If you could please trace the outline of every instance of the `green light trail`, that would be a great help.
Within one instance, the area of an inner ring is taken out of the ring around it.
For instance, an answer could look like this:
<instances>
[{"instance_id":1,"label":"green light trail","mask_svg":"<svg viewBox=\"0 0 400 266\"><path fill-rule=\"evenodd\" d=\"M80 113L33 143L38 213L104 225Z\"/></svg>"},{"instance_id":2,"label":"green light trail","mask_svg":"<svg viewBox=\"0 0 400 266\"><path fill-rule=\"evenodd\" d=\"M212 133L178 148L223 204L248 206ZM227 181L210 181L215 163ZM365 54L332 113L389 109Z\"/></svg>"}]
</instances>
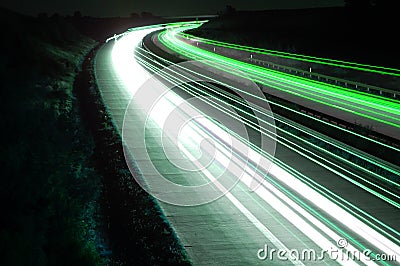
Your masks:
<instances>
[{"instance_id":1,"label":"green light trail","mask_svg":"<svg viewBox=\"0 0 400 266\"><path fill-rule=\"evenodd\" d=\"M368 158L364 157L367 155L361 156L359 152L355 153L351 148L345 145L347 147L346 152L347 152L358 157L362 158L370 163L377 165L381 168L393 173L394 174L398 175L399 173L391 168L391 167L384 166L380 163L377 164L375 160L373 159ZM312 131L312 132L304 127L303 127L299 130L313 136L327 143L328 143L337 148L342 149L343 145L342 143L338 144L339 142L333 140L327 141L322 138L322 135L314 131ZM347 132L347 133L351 133L356 134L352 132L344 129L340 127L336 127L338 128ZM286 124L292 123L294 123L290 121L289 123L287 121L277 120ZM385 179L387 180L386 181L393 184L397 186L397 184L390 180ZM396 152L400 152L400 150L393 147L392 147ZM242 93L246 93L246 92L237 88L235 89L242 92ZM306 114L299 112L297 112L305 116L307 116ZM357 134L356 133L357 136L362 137L361 135ZM277 103L271 102L268 103L276 104ZM299 125L296 125L297 129L298 129ZM162 61L164 59L158 58ZM374 141L373 139L369 139L369 140ZM321 121L319 121L325 123L327 122ZM154 55L152 55L156 57L158 56ZM280 105L280 107L284 107L282 106Z\"/></svg>"},{"instance_id":2,"label":"green light trail","mask_svg":"<svg viewBox=\"0 0 400 266\"><path fill-rule=\"evenodd\" d=\"M333 125L324 121L318 120L315 117L308 115L302 113L294 110L289 110L295 112L302 115L306 115L307 117L312 119L334 127L345 131L348 133L357 135L359 137L367 139L373 142L378 143L390 149L394 149L394 151L399 152L400 152L400 150L396 148L383 143L381 143L373 139L363 136L359 134L355 134L355 133L349 130L344 129L335 125ZM287 107L280 105L276 103L272 103L283 108L288 109ZM236 74L244 78L247 78L247 76L243 76L242 74ZM225 70L217 65L216 66L216 67L222 70ZM279 89L280 88L274 87L275 88ZM334 105L333 107L335 107Z\"/></svg>"},{"instance_id":3,"label":"green light trail","mask_svg":"<svg viewBox=\"0 0 400 266\"><path fill-rule=\"evenodd\" d=\"M303 98L318 102L348 112L399 128L398 119L396 116L400 114L400 104L386 101L365 95L360 95L354 92L348 92L339 90L331 86L319 84L311 81L300 80L293 76L285 73L281 73L238 61L203 50L178 41L173 36L175 32L162 32L159 36L160 41L170 49L175 51L188 57L197 60L201 59L206 60L212 60L241 70L252 78L253 81L267 86L276 88ZM316 91L326 96L316 96L314 91ZM343 103L344 98L350 101L354 103ZM288 85L278 84L283 81ZM332 103L326 102L328 98ZM345 106L338 106L338 103ZM281 85L279 87L273 84ZM271 79L276 81L271 82Z\"/></svg>"},{"instance_id":4,"label":"green light trail","mask_svg":"<svg viewBox=\"0 0 400 266\"><path fill-rule=\"evenodd\" d=\"M252 47L218 41L199 37L190 34L184 33L179 33L182 37L190 40L194 40L214 45L221 47L232 48L239 50L280 57L292 59L301 61L321 64L364 71L369 72L392 76L400 76L400 71L399 69L370 65L331 59L325 58L321 58L284 52ZM192 28L199 27L197 26Z\"/></svg>"},{"instance_id":5,"label":"green light trail","mask_svg":"<svg viewBox=\"0 0 400 266\"><path fill-rule=\"evenodd\" d=\"M324 135L317 133L319 132L312 131L304 127L303 126L300 130L300 131L305 133L314 137L330 144L335 147L339 148L343 147L343 143L338 144L337 140L335 144L331 142L335 140L331 140L328 142L321 137ZM276 120L284 123L289 125L294 123L291 121L287 121L280 119L275 118ZM392 170L392 168L380 165L380 167L384 168L386 170L391 171L396 174L398 174L398 173ZM357 156L359 157L361 156L357 154L353 151L349 149L351 148L347 146L349 148L345 150L349 152L349 153ZM236 88L234 89L242 93L246 93L246 91ZM370 160L371 159L367 159L365 160L373 164L377 163ZM296 124L296 127L298 127L301 125ZM274 104L274 102L267 102L270 103ZM217 92L215 91L215 93L219 93ZM399 151L400 153L400 150L395 150ZM216 80L213 81L217 82ZM228 85L225 86L229 87Z\"/></svg>"},{"instance_id":6,"label":"green light trail","mask_svg":"<svg viewBox=\"0 0 400 266\"><path fill-rule=\"evenodd\" d=\"M201 56L215 56L216 60L220 61L227 60L236 64L237 60L232 60L229 58L211 53L196 47L191 46L176 39L175 35L176 35L180 32L189 28L190 30L190 26L185 28L181 28L174 31L166 32L162 33L162 36L168 34L163 40L178 46L182 46L184 50L189 52L193 54L192 56L196 55ZM347 95L352 98L365 100L367 102L375 102L384 106L391 103L386 98L380 99L382 101L376 101L372 95L368 94L364 94L348 90L349 94ZM296 82L300 79L304 80L309 81L309 80L288 74L279 72L280 71L271 70L271 73L278 74L285 78L285 81L288 77L292 81ZM331 92L337 92L342 95L344 89L340 87L332 85L327 85ZM265 68L244 63L245 66L252 66L254 70L263 71L265 70ZM312 86L315 82L324 85L322 86L327 86L326 84L316 81L308 83ZM395 106L398 112L399 107L396 103ZM261 72L261 74L265 75L265 72ZM339 90L334 90L335 87ZM199 52L205 52L203 54Z\"/></svg>"}]
</instances>

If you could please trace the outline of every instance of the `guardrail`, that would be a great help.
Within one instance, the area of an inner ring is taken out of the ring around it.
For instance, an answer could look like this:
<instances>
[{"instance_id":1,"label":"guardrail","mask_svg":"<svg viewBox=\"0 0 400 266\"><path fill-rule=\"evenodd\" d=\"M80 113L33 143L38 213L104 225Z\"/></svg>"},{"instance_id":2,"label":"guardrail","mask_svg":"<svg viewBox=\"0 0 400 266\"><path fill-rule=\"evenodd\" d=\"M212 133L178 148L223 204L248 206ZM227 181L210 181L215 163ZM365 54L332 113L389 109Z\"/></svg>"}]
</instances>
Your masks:
<instances>
[{"instance_id":1,"label":"guardrail","mask_svg":"<svg viewBox=\"0 0 400 266\"><path fill-rule=\"evenodd\" d=\"M380 87L359 82L348 80L343 79L314 72L310 69L306 70L290 67L285 66L267 61L255 58L254 53L248 53L248 57L245 59L238 59L243 61L248 62L262 66L292 74L331 84L359 91L382 96L393 99L400 99L400 91L393 90ZM190 39L184 36L179 36L180 39L185 42L192 41L192 43L189 42L189 44L199 47L201 43L201 48L215 53L224 54L220 53L221 47L217 47L211 44L202 43L194 38ZM221 48L226 50L227 48Z\"/></svg>"},{"instance_id":2,"label":"guardrail","mask_svg":"<svg viewBox=\"0 0 400 266\"><path fill-rule=\"evenodd\" d=\"M400 91L397 91L383 88L358 82L351 81L338 78L313 72L311 67L309 71L305 71L300 69L284 66L267 61L256 59L251 55L246 61L267 67L273 69L283 71L287 73L293 74L314 79L323 82L321 81L341 86L342 86L364 92L380 95L388 97L395 99L399 98Z\"/></svg>"}]
</instances>

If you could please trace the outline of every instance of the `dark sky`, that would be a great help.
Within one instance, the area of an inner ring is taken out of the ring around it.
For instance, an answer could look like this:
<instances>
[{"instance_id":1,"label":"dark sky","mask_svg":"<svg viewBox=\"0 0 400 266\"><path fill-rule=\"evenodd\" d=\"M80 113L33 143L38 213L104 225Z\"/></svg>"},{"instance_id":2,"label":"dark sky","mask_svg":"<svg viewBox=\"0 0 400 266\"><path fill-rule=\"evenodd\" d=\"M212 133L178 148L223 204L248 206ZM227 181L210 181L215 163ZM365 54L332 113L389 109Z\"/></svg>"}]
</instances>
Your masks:
<instances>
[{"instance_id":1,"label":"dark sky","mask_svg":"<svg viewBox=\"0 0 400 266\"><path fill-rule=\"evenodd\" d=\"M50 15L56 12L64 15L73 14L74 11L80 10L83 15L108 17L111 16L127 16L133 12L139 13L143 11L151 12L156 15L166 16L185 15L215 14L218 10L223 10L226 5L231 5L240 10L261 10L270 9L295 8L338 6L343 5L343 0L163 0L70 0L2 0L0 5L25 14L36 15L41 12L46 12Z\"/></svg>"}]
</instances>

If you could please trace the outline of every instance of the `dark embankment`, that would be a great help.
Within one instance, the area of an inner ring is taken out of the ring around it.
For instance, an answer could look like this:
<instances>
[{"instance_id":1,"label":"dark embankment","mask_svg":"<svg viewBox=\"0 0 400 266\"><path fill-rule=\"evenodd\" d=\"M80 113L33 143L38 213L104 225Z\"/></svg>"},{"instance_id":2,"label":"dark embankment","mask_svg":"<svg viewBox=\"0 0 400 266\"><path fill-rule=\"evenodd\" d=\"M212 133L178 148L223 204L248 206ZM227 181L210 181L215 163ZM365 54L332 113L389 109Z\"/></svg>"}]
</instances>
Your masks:
<instances>
[{"instance_id":1,"label":"dark embankment","mask_svg":"<svg viewBox=\"0 0 400 266\"><path fill-rule=\"evenodd\" d=\"M397 28L397 14L395 10L380 9L376 8L354 9L343 7L336 7L332 8L323 8L292 10L244 11L234 11L220 16L210 21L199 28L188 32L196 36L245 45L295 53L343 60L375 65L379 65L398 68L399 64L393 55L398 54L399 41L396 36Z\"/></svg>"},{"instance_id":2,"label":"dark embankment","mask_svg":"<svg viewBox=\"0 0 400 266\"><path fill-rule=\"evenodd\" d=\"M118 20L92 20L91 27L75 29L70 18L64 18L56 15L49 17L41 15L37 18L21 15L5 9L0 9L0 20L3 27L0 58L1 87L0 92L2 121L1 140L1 162L0 195L2 215L0 221L0 265L190 265L183 247L155 201L137 186L125 164L122 154L121 141L113 128L94 83L92 67L95 42L81 33L88 30L103 26L109 31L92 31L93 38L102 39L112 33L114 23L118 24ZM126 23L120 26L122 30L133 25Z\"/></svg>"},{"instance_id":3,"label":"dark embankment","mask_svg":"<svg viewBox=\"0 0 400 266\"><path fill-rule=\"evenodd\" d=\"M83 70L77 78L75 85L82 107L84 118L94 137L96 150L95 155L96 169L104 177L104 205L106 220L110 237L110 241L114 252L113 261L123 265L191 265L183 247L161 210L157 202L138 185L130 172L125 160L121 139L114 126L111 118L107 111L95 82L93 67L93 61L95 50L87 58L83 65Z\"/></svg>"},{"instance_id":4,"label":"dark embankment","mask_svg":"<svg viewBox=\"0 0 400 266\"><path fill-rule=\"evenodd\" d=\"M1 163L0 194L1 213L0 226L0 265L97 265L102 261L96 247L96 238L95 234L97 209L96 201L101 191L100 179L90 162L94 147L93 141L87 131L82 127L76 99L73 92L73 82L82 60L87 52L94 46L95 42L79 33L61 18L57 16L50 18L34 18L20 15L4 9L0 9L0 19L2 27L0 47L0 93L2 122L0 144Z\"/></svg>"}]
</instances>

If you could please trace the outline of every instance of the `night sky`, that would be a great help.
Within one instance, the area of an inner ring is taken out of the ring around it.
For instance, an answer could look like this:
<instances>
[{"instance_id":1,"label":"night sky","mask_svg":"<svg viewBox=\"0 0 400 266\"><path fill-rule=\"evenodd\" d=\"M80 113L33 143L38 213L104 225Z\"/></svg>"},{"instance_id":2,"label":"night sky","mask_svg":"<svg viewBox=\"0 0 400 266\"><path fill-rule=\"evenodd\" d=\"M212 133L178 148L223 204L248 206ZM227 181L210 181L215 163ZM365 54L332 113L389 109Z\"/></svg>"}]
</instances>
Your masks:
<instances>
[{"instance_id":1,"label":"night sky","mask_svg":"<svg viewBox=\"0 0 400 266\"><path fill-rule=\"evenodd\" d=\"M151 12L155 15L166 16L214 14L219 10L223 10L226 5L232 5L238 10L262 10L271 9L294 8L322 7L343 5L343 0L244 0L154 0L62 0L2 0L1 6L26 14L32 15L36 15L41 12L45 12L49 14L58 13L62 15L71 15L77 10L81 11L83 15L106 17L115 16L128 16L133 12L139 13L143 11Z\"/></svg>"}]
</instances>

